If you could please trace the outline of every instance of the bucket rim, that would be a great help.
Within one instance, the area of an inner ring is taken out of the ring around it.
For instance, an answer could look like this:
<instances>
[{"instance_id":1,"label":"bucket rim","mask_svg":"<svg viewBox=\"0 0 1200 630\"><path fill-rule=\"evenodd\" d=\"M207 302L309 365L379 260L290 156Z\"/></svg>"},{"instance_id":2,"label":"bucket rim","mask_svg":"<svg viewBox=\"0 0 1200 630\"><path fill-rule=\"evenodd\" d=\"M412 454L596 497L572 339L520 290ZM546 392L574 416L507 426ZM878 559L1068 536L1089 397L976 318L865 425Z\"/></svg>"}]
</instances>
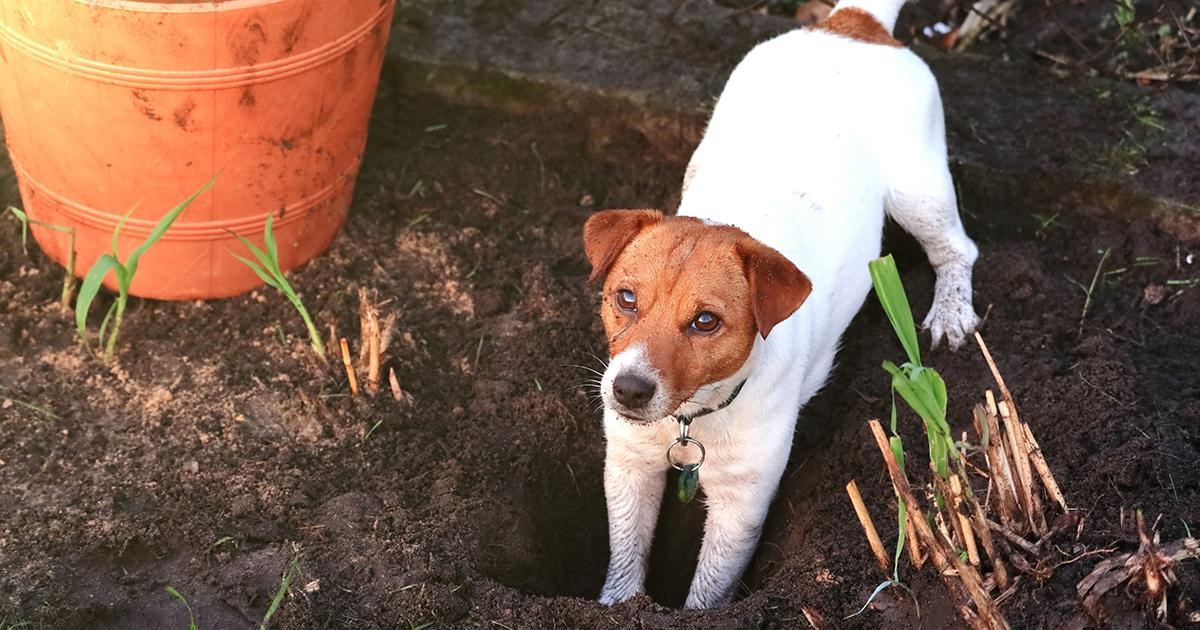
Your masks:
<instances>
[{"instance_id":1,"label":"bucket rim","mask_svg":"<svg viewBox=\"0 0 1200 630\"><path fill-rule=\"evenodd\" d=\"M297 1L299 0L177 0L173 1L155 0L72 0L78 4L83 4L91 8L101 8L135 12L162 13L209 13L256 8ZM388 5L395 0L387 0Z\"/></svg>"}]
</instances>

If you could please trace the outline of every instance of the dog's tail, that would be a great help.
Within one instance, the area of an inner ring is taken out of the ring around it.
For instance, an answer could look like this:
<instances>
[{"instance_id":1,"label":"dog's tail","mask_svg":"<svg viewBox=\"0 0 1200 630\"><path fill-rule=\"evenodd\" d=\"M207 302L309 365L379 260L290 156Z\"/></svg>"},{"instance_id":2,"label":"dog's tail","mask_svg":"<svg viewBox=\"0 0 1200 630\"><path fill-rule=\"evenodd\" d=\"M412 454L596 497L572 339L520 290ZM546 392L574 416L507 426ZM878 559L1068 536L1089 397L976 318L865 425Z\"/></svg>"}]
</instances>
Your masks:
<instances>
[{"instance_id":1,"label":"dog's tail","mask_svg":"<svg viewBox=\"0 0 1200 630\"><path fill-rule=\"evenodd\" d=\"M840 11L851 8L866 11L880 23L890 36L893 32L900 10L907 0L840 0L836 5L833 12L835 14Z\"/></svg>"}]
</instances>

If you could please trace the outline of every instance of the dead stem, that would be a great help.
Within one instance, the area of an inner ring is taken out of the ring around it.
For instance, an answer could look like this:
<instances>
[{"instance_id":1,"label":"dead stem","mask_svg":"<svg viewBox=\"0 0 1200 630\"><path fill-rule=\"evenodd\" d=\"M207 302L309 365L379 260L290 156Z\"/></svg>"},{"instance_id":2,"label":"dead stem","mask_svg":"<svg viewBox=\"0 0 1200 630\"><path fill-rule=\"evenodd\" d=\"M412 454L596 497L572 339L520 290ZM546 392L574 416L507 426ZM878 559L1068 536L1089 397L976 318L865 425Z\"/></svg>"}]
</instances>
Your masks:
<instances>
[{"instance_id":1,"label":"dead stem","mask_svg":"<svg viewBox=\"0 0 1200 630\"><path fill-rule=\"evenodd\" d=\"M879 536L869 513L862 499L855 481L851 480L845 487L852 503L857 518L866 536L872 551L881 569L886 576L890 576L889 559L884 546Z\"/></svg>"},{"instance_id":2,"label":"dead stem","mask_svg":"<svg viewBox=\"0 0 1200 630\"><path fill-rule=\"evenodd\" d=\"M339 343L343 363L348 380L352 395L357 396L359 392L358 384L353 364L351 359L347 341L345 338L340 338Z\"/></svg>"},{"instance_id":3,"label":"dead stem","mask_svg":"<svg viewBox=\"0 0 1200 630\"><path fill-rule=\"evenodd\" d=\"M984 589L982 580L974 568L962 562L951 549L949 553L938 541L925 519L906 477L900 469L891 451L887 438L878 420L870 420L869 425L886 464L895 489L905 503L909 518L910 529L916 530L918 539L924 544L948 589L952 592L961 592L975 603L975 611L964 605L959 607L959 612L965 622L973 628L986 629L1005 629L1009 627ZM958 575L958 581L949 578L950 571Z\"/></svg>"}]
</instances>

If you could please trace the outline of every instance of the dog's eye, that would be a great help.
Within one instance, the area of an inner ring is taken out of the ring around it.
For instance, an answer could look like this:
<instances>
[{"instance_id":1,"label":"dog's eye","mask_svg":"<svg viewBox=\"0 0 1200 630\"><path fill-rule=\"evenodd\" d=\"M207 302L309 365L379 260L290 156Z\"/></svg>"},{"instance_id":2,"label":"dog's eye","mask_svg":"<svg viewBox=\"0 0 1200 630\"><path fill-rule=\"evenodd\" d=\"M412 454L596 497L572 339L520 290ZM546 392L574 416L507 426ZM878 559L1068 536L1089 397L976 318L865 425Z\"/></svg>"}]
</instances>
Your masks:
<instances>
[{"instance_id":1,"label":"dog's eye","mask_svg":"<svg viewBox=\"0 0 1200 630\"><path fill-rule=\"evenodd\" d=\"M635 292L625 289L621 289L616 292L615 300L617 304L622 310L629 311L636 311L637 305Z\"/></svg>"},{"instance_id":2,"label":"dog's eye","mask_svg":"<svg viewBox=\"0 0 1200 630\"><path fill-rule=\"evenodd\" d=\"M697 332L706 333L711 333L715 331L719 328L721 322L717 316L710 312L705 311L697 315L692 321L690 327Z\"/></svg>"}]
</instances>

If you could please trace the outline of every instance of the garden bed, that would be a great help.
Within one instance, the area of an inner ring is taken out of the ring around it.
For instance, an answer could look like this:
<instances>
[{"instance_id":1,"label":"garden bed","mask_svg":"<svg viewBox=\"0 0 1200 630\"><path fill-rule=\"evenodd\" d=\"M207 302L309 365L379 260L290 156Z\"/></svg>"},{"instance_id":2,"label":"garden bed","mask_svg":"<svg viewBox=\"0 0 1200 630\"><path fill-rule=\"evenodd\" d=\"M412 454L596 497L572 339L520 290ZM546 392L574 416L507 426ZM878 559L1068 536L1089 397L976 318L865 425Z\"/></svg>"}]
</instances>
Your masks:
<instances>
[{"instance_id":1,"label":"garden bed","mask_svg":"<svg viewBox=\"0 0 1200 630\"><path fill-rule=\"evenodd\" d=\"M127 314L116 368L88 356L58 306L59 269L38 253L22 255L15 220L0 227L0 627L184 628L187 611L163 589L170 584L189 600L203 628L257 627L294 556L300 569L271 625L278 628L503 627L799 627L809 606L832 627L955 626L955 607L931 571L905 576L922 605L919 623L910 599L888 593L848 622L881 579L842 486L856 478L886 542L894 537L893 502L879 454L864 421L889 412L888 380L878 364L901 353L881 310L872 298L848 331L832 381L802 414L790 462L739 600L724 610L679 611L699 546L704 506L666 501L652 560L650 597L607 609L595 603L607 560L600 413L584 382L605 346L579 238L592 209L675 205L682 164L603 159L578 114L503 114L403 93L387 70L350 221L330 252L290 276L322 329L357 336L359 287L377 290L399 324L384 367L393 367L407 398L350 396L340 363L316 361L290 304L269 290L209 303L135 302ZM1169 231L1155 218L1114 214L1064 186L1051 206L1027 206L1023 194L959 172L964 222L981 249L975 284L984 335L1070 503L1087 516L1081 539L1063 545L1064 559L1098 548L1136 549L1137 533L1121 518L1140 508L1171 541L1200 526L1200 392L1193 359L1200 353L1200 264L1196 222L1180 218ZM1059 628L1081 614L1074 587L1100 559L1092 555L1061 567L1043 584L1028 583L1000 608L1014 626ZM947 381L954 434L970 427L970 409L992 377L981 357L970 347L924 357ZM889 229L884 249L895 252L918 317L929 305L934 275L912 239ZM1141 620L1141 612L1118 591L1107 602L1113 619ZM1181 564L1181 591L1200 602L1200 571ZM635 139L605 138L604 149L621 158L640 154ZM916 418L901 416L902 434L910 447L924 443ZM1110 252L1081 325L1085 291L1106 249Z\"/></svg>"}]
</instances>

